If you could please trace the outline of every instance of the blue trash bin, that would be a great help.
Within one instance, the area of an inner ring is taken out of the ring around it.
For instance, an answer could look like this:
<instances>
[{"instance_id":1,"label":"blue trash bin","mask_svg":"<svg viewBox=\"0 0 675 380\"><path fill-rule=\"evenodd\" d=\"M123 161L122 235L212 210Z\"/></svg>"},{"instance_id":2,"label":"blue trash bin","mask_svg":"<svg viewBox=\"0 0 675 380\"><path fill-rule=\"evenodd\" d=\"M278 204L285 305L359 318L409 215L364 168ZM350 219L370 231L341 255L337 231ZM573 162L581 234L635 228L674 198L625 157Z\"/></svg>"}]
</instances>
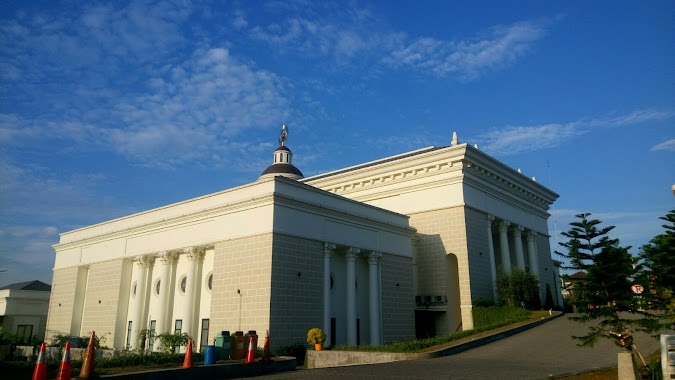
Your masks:
<instances>
[{"instance_id":1,"label":"blue trash bin","mask_svg":"<svg viewBox=\"0 0 675 380\"><path fill-rule=\"evenodd\" d=\"M204 354L204 365L212 365L216 363L217 359L217 355L216 346L210 345L205 347Z\"/></svg>"}]
</instances>

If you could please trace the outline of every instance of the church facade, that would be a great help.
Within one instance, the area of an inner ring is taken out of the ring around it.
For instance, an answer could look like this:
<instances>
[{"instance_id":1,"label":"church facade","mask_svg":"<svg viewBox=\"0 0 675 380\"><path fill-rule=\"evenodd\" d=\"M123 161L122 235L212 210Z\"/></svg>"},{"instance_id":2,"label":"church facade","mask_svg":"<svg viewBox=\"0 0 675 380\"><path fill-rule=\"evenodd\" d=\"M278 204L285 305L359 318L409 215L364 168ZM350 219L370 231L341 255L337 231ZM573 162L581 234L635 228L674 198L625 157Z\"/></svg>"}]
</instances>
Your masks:
<instances>
[{"instance_id":1,"label":"church facade","mask_svg":"<svg viewBox=\"0 0 675 380\"><path fill-rule=\"evenodd\" d=\"M472 308L475 301L496 299L495 273L517 266L538 276L542 296L548 284L559 304L558 279L551 258L547 225L548 209L557 194L475 148L458 142L455 136L450 147L426 148L307 178L292 163L292 153L286 145L287 130L284 126L273 162L256 182L61 234L59 243L54 246L56 255L46 337L56 334L83 336L92 330L105 337L107 347L140 349L139 330L148 329L152 334L184 332L193 337L196 348L209 345L222 330L270 332L272 346L304 342L308 328L322 326L329 338L327 344L376 344L473 328ZM150 340L143 349L158 350L157 342Z\"/></svg>"}]
</instances>

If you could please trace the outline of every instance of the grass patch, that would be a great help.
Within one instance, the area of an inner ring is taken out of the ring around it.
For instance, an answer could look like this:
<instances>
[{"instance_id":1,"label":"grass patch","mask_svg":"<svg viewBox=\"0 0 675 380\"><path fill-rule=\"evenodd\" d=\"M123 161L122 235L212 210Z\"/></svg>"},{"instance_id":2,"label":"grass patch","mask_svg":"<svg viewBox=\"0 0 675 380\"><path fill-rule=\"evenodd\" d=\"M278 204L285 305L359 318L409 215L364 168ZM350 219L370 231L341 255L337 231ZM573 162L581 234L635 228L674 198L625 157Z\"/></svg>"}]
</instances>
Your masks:
<instances>
[{"instance_id":1,"label":"grass patch","mask_svg":"<svg viewBox=\"0 0 675 380\"><path fill-rule=\"evenodd\" d=\"M442 345L463 339L486 331L495 329L532 318L540 319L544 315L548 315L548 311L544 312L530 312L522 308L508 307L477 307L473 309L475 329L463 331L448 335L444 335L428 338L386 343L383 345L363 345L359 346L347 345L339 345L332 348L333 350L350 351L373 352L410 353L422 352L430 348Z\"/></svg>"}]
</instances>

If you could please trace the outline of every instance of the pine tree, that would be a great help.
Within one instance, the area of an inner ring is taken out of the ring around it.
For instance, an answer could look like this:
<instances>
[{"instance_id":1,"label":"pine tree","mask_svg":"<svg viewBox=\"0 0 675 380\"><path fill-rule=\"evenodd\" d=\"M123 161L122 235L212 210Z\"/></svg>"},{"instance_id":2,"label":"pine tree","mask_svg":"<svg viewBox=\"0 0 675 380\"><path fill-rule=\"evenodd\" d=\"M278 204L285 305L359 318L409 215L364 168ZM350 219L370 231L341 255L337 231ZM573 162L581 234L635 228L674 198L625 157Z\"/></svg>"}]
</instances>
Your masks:
<instances>
[{"instance_id":1,"label":"pine tree","mask_svg":"<svg viewBox=\"0 0 675 380\"><path fill-rule=\"evenodd\" d=\"M574 336L581 346L592 346L601 338L616 338L616 334L630 334L631 330L651 332L658 328L654 315L638 309L631 288L634 274L633 259L628 251L629 247L620 247L618 239L611 239L608 235L614 226L601 227L601 221L590 218L590 213L575 215L579 220L570 223L569 231L561 233L570 240L558 244L568 249L566 253L555 252L570 261L570 265L562 268L586 272L585 279L575 282L574 287L577 296L574 302L580 312L579 316L570 317L571 320L582 322L597 321L595 325L589 327L588 334L581 336ZM640 314L641 318L625 318L618 312L625 311L635 314ZM569 274L562 277L569 281Z\"/></svg>"},{"instance_id":2,"label":"pine tree","mask_svg":"<svg viewBox=\"0 0 675 380\"><path fill-rule=\"evenodd\" d=\"M645 288L643 295L650 308L660 309L665 311L664 319L669 320L670 329L675 329L675 298L674 294L675 288L675 210L671 210L666 216L660 218L668 223L662 226L666 229L665 233L657 235L647 244L641 247L639 271L641 285Z\"/></svg>"}]
</instances>

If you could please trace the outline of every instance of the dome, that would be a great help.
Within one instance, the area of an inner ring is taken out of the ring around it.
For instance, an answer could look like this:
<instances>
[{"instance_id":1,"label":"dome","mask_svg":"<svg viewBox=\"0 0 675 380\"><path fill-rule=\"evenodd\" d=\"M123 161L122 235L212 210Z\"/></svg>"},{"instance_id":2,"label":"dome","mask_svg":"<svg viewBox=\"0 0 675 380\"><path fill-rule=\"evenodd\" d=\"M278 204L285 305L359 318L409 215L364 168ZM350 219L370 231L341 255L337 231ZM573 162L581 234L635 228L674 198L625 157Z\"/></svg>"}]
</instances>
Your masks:
<instances>
[{"instance_id":1,"label":"dome","mask_svg":"<svg viewBox=\"0 0 675 380\"><path fill-rule=\"evenodd\" d=\"M274 151L274 157L273 164L268 167L264 170L259 178L259 180L281 176L296 180L304 178L302 172L292 164L292 151L287 147L285 145L288 134L288 128L284 125L282 125L281 135L279 139L280 146Z\"/></svg>"}]
</instances>

